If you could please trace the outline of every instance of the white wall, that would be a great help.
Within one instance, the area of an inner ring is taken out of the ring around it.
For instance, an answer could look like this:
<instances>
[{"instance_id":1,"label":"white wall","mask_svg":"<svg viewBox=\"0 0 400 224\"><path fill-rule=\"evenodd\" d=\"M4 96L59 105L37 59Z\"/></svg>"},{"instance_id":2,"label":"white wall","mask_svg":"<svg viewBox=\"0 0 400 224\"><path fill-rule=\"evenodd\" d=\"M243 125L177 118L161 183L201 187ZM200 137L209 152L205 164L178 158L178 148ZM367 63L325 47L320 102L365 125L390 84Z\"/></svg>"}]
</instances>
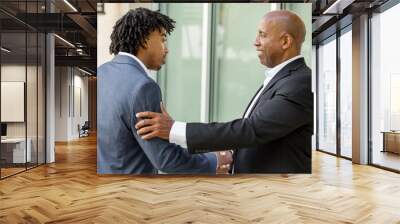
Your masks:
<instances>
[{"instance_id":1,"label":"white wall","mask_svg":"<svg viewBox=\"0 0 400 224\"><path fill-rule=\"evenodd\" d=\"M24 118L25 86L25 82L7 82L1 81L1 108L5 108L1 110L1 122L24 122Z\"/></svg>"},{"instance_id":2,"label":"white wall","mask_svg":"<svg viewBox=\"0 0 400 224\"><path fill-rule=\"evenodd\" d=\"M67 141L68 137L67 125L68 115L69 117L68 110L69 105L68 101L69 99L68 92L69 81L68 72L68 67L56 67L55 70L55 127L55 141Z\"/></svg>"},{"instance_id":3,"label":"white wall","mask_svg":"<svg viewBox=\"0 0 400 224\"><path fill-rule=\"evenodd\" d=\"M26 74L28 75L28 79L32 82L31 74L36 76L36 67L32 66L18 65L14 65L11 64L7 65L1 65L1 81L11 81L26 82ZM7 137L25 137L25 130L26 122L7 122ZM27 119L29 123L28 126L28 138L30 133L32 133L31 128L36 130L36 125L30 124L33 120L36 124L36 114L31 113L27 113ZM28 96L27 102L28 104L34 101L32 97L36 99L36 89L28 88L27 96ZM33 107L34 105L34 111L37 105L36 104L32 105L27 105ZM34 83L30 83L30 85L36 85L36 80ZM7 110L7 108L1 108L1 110ZM28 111L31 112L32 108Z\"/></svg>"},{"instance_id":4,"label":"white wall","mask_svg":"<svg viewBox=\"0 0 400 224\"><path fill-rule=\"evenodd\" d=\"M79 138L78 137L78 124L83 125L85 121L88 121L88 77L75 68L69 67L56 67L55 100L55 141L67 141ZM81 105L82 112L80 113L78 105Z\"/></svg>"},{"instance_id":5,"label":"white wall","mask_svg":"<svg viewBox=\"0 0 400 224\"><path fill-rule=\"evenodd\" d=\"M75 90L73 98L74 99L73 118L71 121L71 126L72 128L70 134L72 138L77 138L79 134L78 131L78 127L77 129L78 124L83 125L85 121L88 121L88 77L86 76L84 77L80 75L84 74L75 69L74 81L73 85ZM79 94L78 91L76 90L80 90ZM79 95L80 94L80 98L79 100ZM78 110L81 109L81 112Z\"/></svg>"},{"instance_id":6,"label":"white wall","mask_svg":"<svg viewBox=\"0 0 400 224\"><path fill-rule=\"evenodd\" d=\"M44 87L44 76L41 65L36 66L21 64L5 64L1 66L1 80L5 82L9 81L12 82L24 82L26 86L26 107L23 101L24 105L19 109L21 113L26 114L26 120L19 122L7 122L7 138L24 138L26 135L31 145L29 146L31 149L33 161L36 162L37 154L38 152L39 164L44 162L45 144L44 139L45 130L44 109L45 92ZM1 111L8 113L15 113L18 111L12 111L13 109L2 106ZM7 95L2 95L2 97L7 98Z\"/></svg>"},{"instance_id":7,"label":"white wall","mask_svg":"<svg viewBox=\"0 0 400 224\"><path fill-rule=\"evenodd\" d=\"M13 81L24 82L26 83L25 77L26 73L26 69L27 69L28 69L28 74L32 74L29 71L33 69L29 65L28 68L26 68L25 65L2 65L1 68L1 80L2 82ZM7 133L8 137L25 137L25 123L23 122L7 122ZM8 109L6 108L1 108L2 111ZM5 97L7 96L3 96L1 97Z\"/></svg>"}]
</instances>

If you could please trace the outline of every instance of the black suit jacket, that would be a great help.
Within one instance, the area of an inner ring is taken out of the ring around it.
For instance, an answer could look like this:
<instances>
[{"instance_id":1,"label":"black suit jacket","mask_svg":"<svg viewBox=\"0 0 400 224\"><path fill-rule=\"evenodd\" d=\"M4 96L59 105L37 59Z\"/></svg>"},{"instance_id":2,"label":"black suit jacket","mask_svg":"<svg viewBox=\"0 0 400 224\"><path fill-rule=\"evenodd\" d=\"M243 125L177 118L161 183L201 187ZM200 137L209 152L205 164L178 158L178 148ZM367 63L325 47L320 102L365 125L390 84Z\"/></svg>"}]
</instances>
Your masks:
<instances>
[{"instance_id":1,"label":"black suit jacket","mask_svg":"<svg viewBox=\"0 0 400 224\"><path fill-rule=\"evenodd\" d=\"M313 133L313 95L311 89L311 70L306 65L302 57L291 62L278 72L268 84L259 97L248 118L237 119L227 123L187 123L186 133L188 149L192 153L201 153L212 151L235 149L234 160L234 173L311 173L311 137Z\"/></svg>"}]
</instances>

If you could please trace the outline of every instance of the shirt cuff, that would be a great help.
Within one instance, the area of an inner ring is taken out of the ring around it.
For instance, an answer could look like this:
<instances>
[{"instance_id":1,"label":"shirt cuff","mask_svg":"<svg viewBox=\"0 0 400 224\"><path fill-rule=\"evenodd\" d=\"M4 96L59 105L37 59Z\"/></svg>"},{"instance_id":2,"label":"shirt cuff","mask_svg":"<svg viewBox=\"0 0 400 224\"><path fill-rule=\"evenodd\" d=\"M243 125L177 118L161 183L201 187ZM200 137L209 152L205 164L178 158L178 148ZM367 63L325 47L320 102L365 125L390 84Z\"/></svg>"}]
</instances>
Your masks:
<instances>
[{"instance_id":1,"label":"shirt cuff","mask_svg":"<svg viewBox=\"0 0 400 224\"><path fill-rule=\"evenodd\" d=\"M176 144L182 147L183 148L187 148L186 131L186 123L184 122L175 121L170 131L169 138L169 142L172 143Z\"/></svg>"}]
</instances>

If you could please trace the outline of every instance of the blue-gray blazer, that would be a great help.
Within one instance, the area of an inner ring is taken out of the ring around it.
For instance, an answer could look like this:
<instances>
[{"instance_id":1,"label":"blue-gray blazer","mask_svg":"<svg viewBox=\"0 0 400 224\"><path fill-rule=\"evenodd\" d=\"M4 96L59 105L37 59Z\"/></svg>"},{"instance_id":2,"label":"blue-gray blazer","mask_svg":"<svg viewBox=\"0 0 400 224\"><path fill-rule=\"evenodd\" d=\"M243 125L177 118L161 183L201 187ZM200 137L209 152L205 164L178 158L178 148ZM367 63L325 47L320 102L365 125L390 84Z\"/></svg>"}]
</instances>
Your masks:
<instances>
[{"instance_id":1,"label":"blue-gray blazer","mask_svg":"<svg viewBox=\"0 0 400 224\"><path fill-rule=\"evenodd\" d=\"M97 146L97 172L100 174L156 174L158 170L168 173L215 173L217 164L216 155L208 153L192 155L185 149L158 138L147 141L142 139L137 133L135 126L137 120L135 114L144 111L153 111L160 112L161 92L159 86L146 73L139 63L129 56L117 55L113 60L104 64L99 67L97 72L98 76L97 82L98 106L97 111L98 115Z\"/></svg>"}]
</instances>

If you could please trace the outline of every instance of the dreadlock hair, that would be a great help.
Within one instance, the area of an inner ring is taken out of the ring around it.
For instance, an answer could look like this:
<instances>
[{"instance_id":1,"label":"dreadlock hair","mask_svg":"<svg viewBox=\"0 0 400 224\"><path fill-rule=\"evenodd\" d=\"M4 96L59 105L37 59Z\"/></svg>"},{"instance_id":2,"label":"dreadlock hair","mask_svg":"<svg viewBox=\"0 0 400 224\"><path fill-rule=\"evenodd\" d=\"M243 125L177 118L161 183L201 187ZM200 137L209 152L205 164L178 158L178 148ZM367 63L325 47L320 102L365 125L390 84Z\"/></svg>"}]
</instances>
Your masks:
<instances>
[{"instance_id":1,"label":"dreadlock hair","mask_svg":"<svg viewBox=\"0 0 400 224\"><path fill-rule=\"evenodd\" d=\"M120 51L130 53L136 55L138 52L139 47L145 47L144 45L146 41L150 34L157 29L161 32L163 27L169 35L175 27L175 21L167 16L162 14L157 11L152 11L148 9L144 8L137 8L128 12L121 18L117 21L113 28L113 31L111 35L111 44L109 49L111 54L118 54Z\"/></svg>"}]
</instances>

